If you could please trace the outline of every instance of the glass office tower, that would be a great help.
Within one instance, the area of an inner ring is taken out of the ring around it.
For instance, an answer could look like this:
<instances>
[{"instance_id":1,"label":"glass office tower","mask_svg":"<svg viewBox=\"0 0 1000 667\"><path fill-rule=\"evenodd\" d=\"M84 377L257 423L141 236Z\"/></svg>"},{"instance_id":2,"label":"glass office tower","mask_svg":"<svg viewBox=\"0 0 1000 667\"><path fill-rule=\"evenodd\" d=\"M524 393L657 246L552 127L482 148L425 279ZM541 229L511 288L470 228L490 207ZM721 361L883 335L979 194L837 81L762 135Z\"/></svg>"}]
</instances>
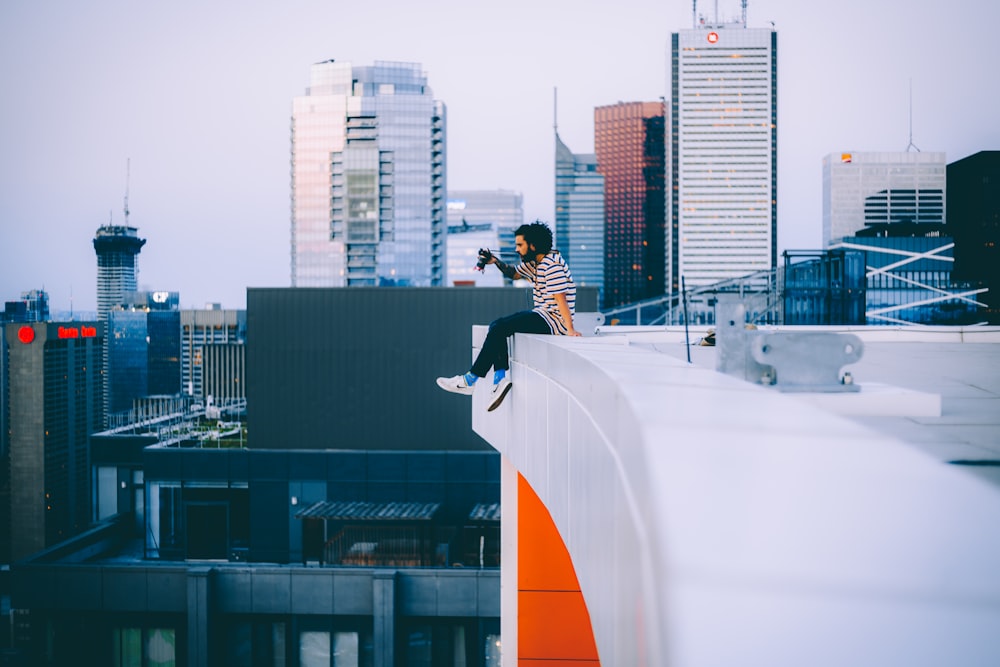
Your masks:
<instances>
[{"instance_id":1,"label":"glass office tower","mask_svg":"<svg viewBox=\"0 0 1000 667\"><path fill-rule=\"evenodd\" d=\"M574 154L555 133L555 246L563 255L570 266L576 285L598 287L599 307L604 305L605 265L605 177L598 173L597 155L593 154Z\"/></svg>"},{"instance_id":2,"label":"glass office tower","mask_svg":"<svg viewBox=\"0 0 1000 667\"><path fill-rule=\"evenodd\" d=\"M384 62L362 68L331 60L313 65L307 94L294 98L291 124L292 209L291 232L291 286L443 285L446 236L445 106L435 99L419 64Z\"/></svg>"},{"instance_id":3,"label":"glass office tower","mask_svg":"<svg viewBox=\"0 0 1000 667\"><path fill-rule=\"evenodd\" d=\"M743 17L729 22L696 18L694 28L672 34L667 124L670 132L667 144L667 271L669 291L679 291L681 275L689 287L707 285L777 267L777 33L770 29L747 29L744 5Z\"/></svg>"}]
</instances>

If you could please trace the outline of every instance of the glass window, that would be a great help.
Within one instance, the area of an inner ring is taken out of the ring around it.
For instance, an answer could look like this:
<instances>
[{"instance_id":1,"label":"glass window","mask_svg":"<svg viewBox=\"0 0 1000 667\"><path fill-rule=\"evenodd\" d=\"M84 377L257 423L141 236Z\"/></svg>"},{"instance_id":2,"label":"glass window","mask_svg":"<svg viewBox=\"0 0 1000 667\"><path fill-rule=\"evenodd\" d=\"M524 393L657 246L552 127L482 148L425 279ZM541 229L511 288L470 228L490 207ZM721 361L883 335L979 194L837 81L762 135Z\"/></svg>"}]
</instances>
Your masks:
<instances>
[{"instance_id":1,"label":"glass window","mask_svg":"<svg viewBox=\"0 0 1000 667\"><path fill-rule=\"evenodd\" d=\"M299 661L301 667L329 667L331 651L330 646L330 633L318 631L307 631L300 633L299 648Z\"/></svg>"},{"instance_id":2,"label":"glass window","mask_svg":"<svg viewBox=\"0 0 1000 667\"><path fill-rule=\"evenodd\" d=\"M333 667L358 667L359 663L359 637L357 632L334 632L333 655Z\"/></svg>"},{"instance_id":3,"label":"glass window","mask_svg":"<svg viewBox=\"0 0 1000 667\"><path fill-rule=\"evenodd\" d=\"M157 628L146 631L146 653L147 657L146 666L151 667L176 667L175 633L172 628Z\"/></svg>"},{"instance_id":4,"label":"glass window","mask_svg":"<svg viewBox=\"0 0 1000 667\"><path fill-rule=\"evenodd\" d=\"M113 632L113 667L142 667L142 657L141 628L115 628Z\"/></svg>"}]
</instances>

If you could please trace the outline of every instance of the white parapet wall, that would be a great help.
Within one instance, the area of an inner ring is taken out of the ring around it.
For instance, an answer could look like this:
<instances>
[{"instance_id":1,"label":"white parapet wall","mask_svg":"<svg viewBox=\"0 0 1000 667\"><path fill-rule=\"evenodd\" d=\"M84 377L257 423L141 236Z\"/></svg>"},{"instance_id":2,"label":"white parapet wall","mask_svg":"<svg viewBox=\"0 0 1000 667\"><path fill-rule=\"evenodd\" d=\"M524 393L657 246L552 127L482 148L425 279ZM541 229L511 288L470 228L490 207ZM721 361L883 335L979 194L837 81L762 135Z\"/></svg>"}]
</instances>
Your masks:
<instances>
[{"instance_id":1,"label":"white parapet wall","mask_svg":"<svg viewBox=\"0 0 1000 667\"><path fill-rule=\"evenodd\" d=\"M487 413L488 387L479 387L473 399L473 428L527 479L549 510L569 550L589 610L601 662L606 666L989 665L1000 665L1000 495L996 488L921 454L913 448L800 399L714 372L630 343L629 336L604 335L592 338L516 335L512 359L513 391L499 410ZM481 341L486 329L477 326L473 340ZM504 555L505 568L516 559Z\"/></svg>"}]
</instances>

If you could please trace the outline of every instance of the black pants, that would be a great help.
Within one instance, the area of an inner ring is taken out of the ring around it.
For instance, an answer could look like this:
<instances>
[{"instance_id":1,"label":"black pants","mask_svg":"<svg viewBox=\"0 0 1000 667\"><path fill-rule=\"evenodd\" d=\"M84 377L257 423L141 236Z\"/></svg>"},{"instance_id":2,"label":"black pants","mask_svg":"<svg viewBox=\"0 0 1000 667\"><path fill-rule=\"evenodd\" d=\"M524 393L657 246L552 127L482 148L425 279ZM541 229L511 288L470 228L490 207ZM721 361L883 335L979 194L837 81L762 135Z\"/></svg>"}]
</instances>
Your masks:
<instances>
[{"instance_id":1,"label":"black pants","mask_svg":"<svg viewBox=\"0 0 1000 667\"><path fill-rule=\"evenodd\" d=\"M533 311L522 311L498 319L490 324L489 330L481 350L470 370L474 375L484 378L492 366L494 370L509 370L508 343L508 338L516 333L551 334L550 327L542 316Z\"/></svg>"}]
</instances>

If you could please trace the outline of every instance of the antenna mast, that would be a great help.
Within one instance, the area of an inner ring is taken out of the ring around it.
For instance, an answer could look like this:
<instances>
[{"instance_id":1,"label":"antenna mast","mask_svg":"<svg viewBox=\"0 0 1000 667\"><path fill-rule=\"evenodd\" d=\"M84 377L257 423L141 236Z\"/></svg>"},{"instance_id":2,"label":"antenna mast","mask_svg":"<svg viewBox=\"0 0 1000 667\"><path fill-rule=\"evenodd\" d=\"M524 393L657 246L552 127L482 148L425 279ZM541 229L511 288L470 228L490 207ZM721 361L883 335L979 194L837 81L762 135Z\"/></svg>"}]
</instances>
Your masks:
<instances>
[{"instance_id":1,"label":"antenna mast","mask_svg":"<svg viewBox=\"0 0 1000 667\"><path fill-rule=\"evenodd\" d=\"M911 148L917 152L921 152L919 148L913 143L913 115L912 92L912 77L909 82L909 142L906 152L910 152Z\"/></svg>"},{"instance_id":2,"label":"antenna mast","mask_svg":"<svg viewBox=\"0 0 1000 667\"><path fill-rule=\"evenodd\" d=\"M128 225L129 208L128 205L129 192L130 170L130 158L127 158L126 190L124 198L124 223L127 228Z\"/></svg>"},{"instance_id":3,"label":"antenna mast","mask_svg":"<svg viewBox=\"0 0 1000 667\"><path fill-rule=\"evenodd\" d=\"M745 30L747 27L747 12L748 0L742 0L741 4L742 8L742 23Z\"/></svg>"},{"instance_id":4,"label":"antenna mast","mask_svg":"<svg viewBox=\"0 0 1000 667\"><path fill-rule=\"evenodd\" d=\"M692 29L697 28L698 23L697 18L697 0L692 0Z\"/></svg>"},{"instance_id":5,"label":"antenna mast","mask_svg":"<svg viewBox=\"0 0 1000 667\"><path fill-rule=\"evenodd\" d=\"M553 92L553 128L555 133L558 134L557 101L557 87L554 87Z\"/></svg>"}]
</instances>

